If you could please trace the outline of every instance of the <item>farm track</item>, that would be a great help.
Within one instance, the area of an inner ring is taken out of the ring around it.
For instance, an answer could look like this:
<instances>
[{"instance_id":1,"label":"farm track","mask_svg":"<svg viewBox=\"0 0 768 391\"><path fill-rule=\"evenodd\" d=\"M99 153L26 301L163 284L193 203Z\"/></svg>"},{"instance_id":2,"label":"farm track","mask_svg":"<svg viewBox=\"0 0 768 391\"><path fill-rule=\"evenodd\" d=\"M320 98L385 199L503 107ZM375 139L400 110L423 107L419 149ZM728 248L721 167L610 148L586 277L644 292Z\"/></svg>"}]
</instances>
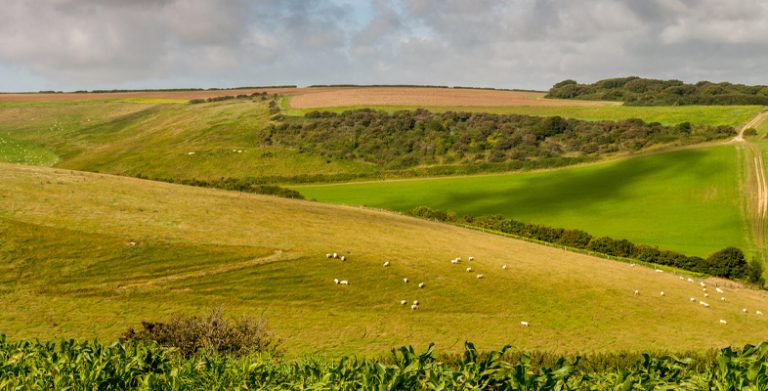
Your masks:
<instances>
[{"instance_id":1,"label":"farm track","mask_svg":"<svg viewBox=\"0 0 768 391\"><path fill-rule=\"evenodd\" d=\"M748 215L752 218L752 232L756 247L760 250L764 259L766 255L766 225L768 225L768 181L766 178L766 171L761 149L757 144L749 142L744 138L744 133L747 129L756 128L764 121L768 118L768 111L763 111L756 116L741 128L737 136L731 141L744 146L746 158L747 176L745 190L747 194Z\"/></svg>"}]
</instances>

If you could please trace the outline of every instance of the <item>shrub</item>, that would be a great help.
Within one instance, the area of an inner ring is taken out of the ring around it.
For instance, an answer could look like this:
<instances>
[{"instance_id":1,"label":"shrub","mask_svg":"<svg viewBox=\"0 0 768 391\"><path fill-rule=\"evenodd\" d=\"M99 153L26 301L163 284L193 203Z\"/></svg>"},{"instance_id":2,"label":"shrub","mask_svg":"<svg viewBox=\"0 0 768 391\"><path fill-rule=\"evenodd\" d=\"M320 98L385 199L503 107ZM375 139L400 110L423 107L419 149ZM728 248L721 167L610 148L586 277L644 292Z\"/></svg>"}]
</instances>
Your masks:
<instances>
[{"instance_id":1,"label":"shrub","mask_svg":"<svg viewBox=\"0 0 768 391\"><path fill-rule=\"evenodd\" d=\"M743 133L744 136L755 136L758 134L756 129L754 128L747 128Z\"/></svg>"},{"instance_id":2,"label":"shrub","mask_svg":"<svg viewBox=\"0 0 768 391\"><path fill-rule=\"evenodd\" d=\"M255 352L278 353L279 340L269 331L265 320L246 317L233 321L225 319L220 308L214 308L204 316L189 316L178 314L166 323L158 322L143 322L140 330L130 329L121 337L123 341L137 340L154 341L165 347L172 347L178 349L181 354L188 357L200 351L240 355Z\"/></svg>"},{"instance_id":3,"label":"shrub","mask_svg":"<svg viewBox=\"0 0 768 391\"><path fill-rule=\"evenodd\" d=\"M743 278L747 276L747 272L748 266L743 253L740 249L733 247L728 247L710 255L706 261L709 268L709 274L711 274L728 278Z\"/></svg>"}]
</instances>

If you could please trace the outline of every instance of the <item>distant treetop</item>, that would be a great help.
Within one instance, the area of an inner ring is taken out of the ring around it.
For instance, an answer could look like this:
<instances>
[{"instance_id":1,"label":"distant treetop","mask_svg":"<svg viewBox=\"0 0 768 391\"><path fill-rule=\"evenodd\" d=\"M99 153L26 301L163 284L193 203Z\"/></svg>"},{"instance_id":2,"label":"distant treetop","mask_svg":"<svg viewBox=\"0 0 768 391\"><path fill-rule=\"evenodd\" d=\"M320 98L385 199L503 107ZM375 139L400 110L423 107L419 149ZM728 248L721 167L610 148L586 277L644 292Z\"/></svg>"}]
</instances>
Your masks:
<instances>
[{"instance_id":1,"label":"distant treetop","mask_svg":"<svg viewBox=\"0 0 768 391\"><path fill-rule=\"evenodd\" d=\"M647 79L634 76L606 79L590 84L581 84L573 80L565 80L553 85L546 98L619 101L623 102L627 105L642 106L691 105L768 105L768 86L759 85L754 86L724 82L718 83L703 81L693 84L687 84L679 80L665 80Z\"/></svg>"}]
</instances>

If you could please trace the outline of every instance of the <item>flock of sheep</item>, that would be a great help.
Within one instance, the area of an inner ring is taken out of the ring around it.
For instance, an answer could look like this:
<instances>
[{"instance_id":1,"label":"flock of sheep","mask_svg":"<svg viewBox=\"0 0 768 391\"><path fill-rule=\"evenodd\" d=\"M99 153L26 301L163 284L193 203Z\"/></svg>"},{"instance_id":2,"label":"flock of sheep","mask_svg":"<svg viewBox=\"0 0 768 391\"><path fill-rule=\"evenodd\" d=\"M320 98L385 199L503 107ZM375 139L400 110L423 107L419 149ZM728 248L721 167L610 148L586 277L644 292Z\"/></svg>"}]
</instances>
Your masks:
<instances>
[{"instance_id":1,"label":"flock of sheep","mask_svg":"<svg viewBox=\"0 0 768 391\"><path fill-rule=\"evenodd\" d=\"M343 262L346 261L346 257L335 252L331 253L327 253L325 258L332 259L338 259ZM339 280L338 278L334 278L333 282L337 285L349 286L349 280ZM414 300L410 306L411 310L417 310L420 304L418 300ZM459 257L452 259L450 264L456 265L460 264L463 260ZM485 274L478 273L475 277L479 280L485 278ZM386 260L383 264L384 268L391 266L391 262ZM417 287L421 289L426 287L425 282L420 282ZM408 300L402 299L404 300L400 300L400 305L404 306L408 304ZM523 327L528 327L529 323L526 321L521 321L520 324ZM402 279L404 284L408 284L410 280L406 276ZM466 272L471 273L474 269L470 266L466 268ZM507 270L509 265L503 264L501 269ZM470 256L468 258L468 262L474 261L474 257Z\"/></svg>"},{"instance_id":2,"label":"flock of sheep","mask_svg":"<svg viewBox=\"0 0 768 391\"><path fill-rule=\"evenodd\" d=\"M699 302L697 303L706 308L710 308L710 304L703 300L699 300L694 297L690 297L689 301L694 303ZM708 298L709 296L708 285L704 282L698 282L702 290L704 298ZM720 287L715 287L715 292L721 295L720 297L720 301L725 302L727 301L725 296L721 296L726 292ZM679 276L679 280L683 281L687 281L689 283L693 283L695 282L693 278L686 278L682 276ZM724 319L720 319L719 322L720 324L727 325L728 321ZM755 314L759 316L763 316L763 312L759 310L755 310ZM634 296L639 296L640 292L637 288L634 291ZM746 314L749 312L747 308L742 308L742 312ZM661 297L665 296L665 292L660 290L659 294ZM660 269L655 269L656 272L661 273L664 271ZM636 266L632 263L632 267Z\"/></svg>"}]
</instances>

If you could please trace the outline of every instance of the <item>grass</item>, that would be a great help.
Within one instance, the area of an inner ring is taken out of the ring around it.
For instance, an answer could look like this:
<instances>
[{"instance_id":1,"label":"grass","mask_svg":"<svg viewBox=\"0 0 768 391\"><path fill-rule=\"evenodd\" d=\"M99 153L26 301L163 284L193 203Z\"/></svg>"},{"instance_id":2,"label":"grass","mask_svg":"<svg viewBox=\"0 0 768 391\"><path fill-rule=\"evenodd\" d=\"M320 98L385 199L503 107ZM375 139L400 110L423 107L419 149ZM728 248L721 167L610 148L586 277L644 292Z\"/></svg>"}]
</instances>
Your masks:
<instances>
[{"instance_id":1,"label":"grass","mask_svg":"<svg viewBox=\"0 0 768 391\"><path fill-rule=\"evenodd\" d=\"M291 355L352 353L377 355L393 346L411 344L422 350L431 341L443 352L460 352L465 339L473 341L486 350L510 343L517 348L566 352L706 348L762 341L768 319L740 312L741 307L764 310L768 293L736 287L726 287L727 302L713 301L708 309L688 301L689 296L701 296L699 285L681 281L675 275L501 237L378 211L166 184L121 177L19 165L0 165L0 303L0 332L12 338L112 338L142 320L163 320L177 311L202 313L215 304L223 304L230 314L265 315ZM472 267L487 278L481 281L448 260L475 255ZM421 309L412 312L399 304L400 299L421 301ZM349 257L345 263L324 258L328 251L337 251ZM349 279L349 287L334 286L332 278ZM706 159L688 160L710 168ZM532 324L528 329L518 326L521 319ZM388 269L380 266L387 259L393 263ZM639 297L632 296L634 288L643 291ZM728 319L728 326L719 325L718 319ZM425 289L415 287L421 280L427 284Z\"/></svg>"},{"instance_id":2,"label":"grass","mask_svg":"<svg viewBox=\"0 0 768 391\"><path fill-rule=\"evenodd\" d=\"M694 124L721 125L728 125L737 127L749 121L761 110L762 106L663 106L647 107L625 106L612 104L603 106L498 106L493 107L469 106L445 106L425 107L433 112L458 111L464 111L494 113L499 114L518 114L538 116L559 116L587 120L621 120L631 118L638 118L648 122L657 122L667 125L671 125L687 122ZM390 112L401 110L414 110L420 106L395 105L387 106L351 106L311 109L299 109L291 108L289 103L290 97L284 97L281 102L281 108L286 115L303 116L305 113L318 110L323 111L341 112L349 110L368 108Z\"/></svg>"},{"instance_id":3,"label":"grass","mask_svg":"<svg viewBox=\"0 0 768 391\"><path fill-rule=\"evenodd\" d=\"M727 246L736 246L751 252L749 227L744 214L739 178L743 169L739 150L730 144L716 147L685 150L575 167L536 172L339 184L292 186L309 199L341 204L359 205L403 211L419 206L428 206L436 209L456 212L458 216L500 214L523 221L558 227L581 229L594 234L628 239L638 243L649 244L691 255L705 256L714 251Z\"/></svg>"}]
</instances>

